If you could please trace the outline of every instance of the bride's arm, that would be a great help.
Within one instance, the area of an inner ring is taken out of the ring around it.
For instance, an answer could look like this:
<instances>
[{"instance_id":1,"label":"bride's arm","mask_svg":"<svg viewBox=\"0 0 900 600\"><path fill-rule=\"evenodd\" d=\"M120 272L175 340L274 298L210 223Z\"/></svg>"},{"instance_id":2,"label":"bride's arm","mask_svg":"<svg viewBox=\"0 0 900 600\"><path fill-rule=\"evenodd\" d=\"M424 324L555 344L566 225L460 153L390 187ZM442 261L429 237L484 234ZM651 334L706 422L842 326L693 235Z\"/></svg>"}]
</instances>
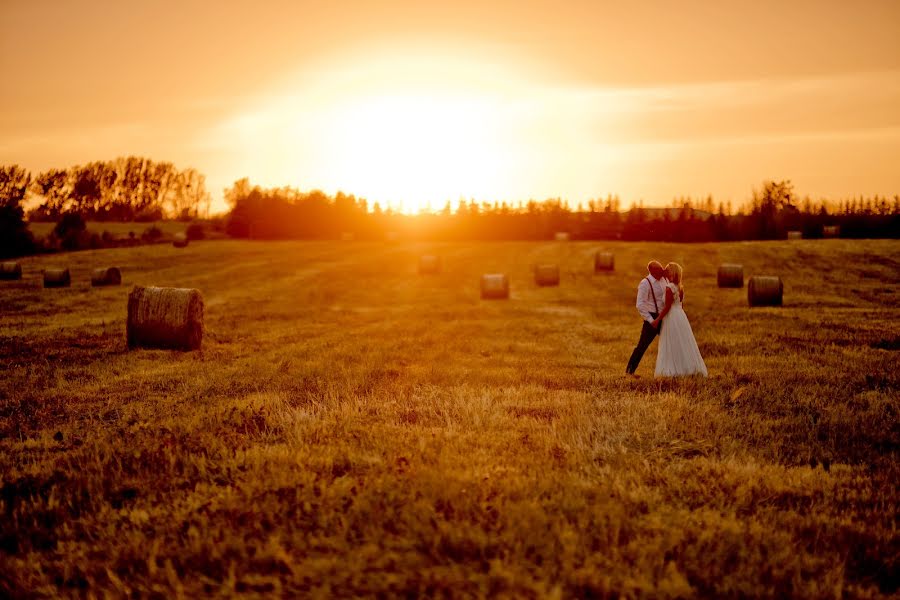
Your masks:
<instances>
[{"instance_id":1,"label":"bride's arm","mask_svg":"<svg viewBox=\"0 0 900 600\"><path fill-rule=\"evenodd\" d=\"M665 293L665 305L663 309L653 323L653 327L658 327L659 324L669 311L672 305L674 297L671 289L667 287Z\"/></svg>"}]
</instances>

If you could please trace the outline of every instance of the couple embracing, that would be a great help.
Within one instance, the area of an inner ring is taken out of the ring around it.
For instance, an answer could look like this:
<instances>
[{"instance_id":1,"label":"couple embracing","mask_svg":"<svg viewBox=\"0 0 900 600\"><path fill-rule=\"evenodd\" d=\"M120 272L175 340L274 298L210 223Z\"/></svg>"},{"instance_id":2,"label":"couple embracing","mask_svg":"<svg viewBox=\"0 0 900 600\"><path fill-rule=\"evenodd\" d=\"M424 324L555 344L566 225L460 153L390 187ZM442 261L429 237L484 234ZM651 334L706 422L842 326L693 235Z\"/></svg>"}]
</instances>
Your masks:
<instances>
[{"instance_id":1,"label":"couple embracing","mask_svg":"<svg viewBox=\"0 0 900 600\"><path fill-rule=\"evenodd\" d=\"M658 261L651 261L647 266L649 274L639 283L636 306L643 320L641 335L628 363L625 373L636 377L635 372L645 352L655 337L660 336L655 372L656 377L667 377L697 375L707 376L708 372L699 350L688 319L683 309L684 289L682 284L683 270L678 263L670 263L664 268Z\"/></svg>"}]
</instances>

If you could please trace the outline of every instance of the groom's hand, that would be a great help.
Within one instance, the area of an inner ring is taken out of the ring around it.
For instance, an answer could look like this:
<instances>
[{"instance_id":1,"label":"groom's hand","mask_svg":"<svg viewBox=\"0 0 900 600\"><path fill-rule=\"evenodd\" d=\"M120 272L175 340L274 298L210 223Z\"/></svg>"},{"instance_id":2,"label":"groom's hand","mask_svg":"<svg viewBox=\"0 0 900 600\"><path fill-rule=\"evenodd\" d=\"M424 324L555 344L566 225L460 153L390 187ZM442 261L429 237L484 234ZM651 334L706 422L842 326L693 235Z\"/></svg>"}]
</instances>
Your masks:
<instances>
[{"instance_id":1,"label":"groom's hand","mask_svg":"<svg viewBox=\"0 0 900 600\"><path fill-rule=\"evenodd\" d=\"M660 319L658 318L651 322L651 326L656 329L660 326L659 325Z\"/></svg>"}]
</instances>

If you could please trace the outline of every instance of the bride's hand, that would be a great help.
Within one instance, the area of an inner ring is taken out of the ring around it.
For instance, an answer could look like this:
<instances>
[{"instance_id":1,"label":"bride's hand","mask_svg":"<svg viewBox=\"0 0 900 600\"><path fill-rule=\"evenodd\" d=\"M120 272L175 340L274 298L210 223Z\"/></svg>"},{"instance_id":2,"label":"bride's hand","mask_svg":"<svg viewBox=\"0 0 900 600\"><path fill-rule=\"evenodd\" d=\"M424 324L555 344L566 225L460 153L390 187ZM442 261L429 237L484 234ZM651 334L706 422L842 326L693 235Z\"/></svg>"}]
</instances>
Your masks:
<instances>
[{"instance_id":1,"label":"bride's hand","mask_svg":"<svg viewBox=\"0 0 900 600\"><path fill-rule=\"evenodd\" d=\"M661 318L656 318L651 324L654 328L658 328L659 327L660 319Z\"/></svg>"}]
</instances>

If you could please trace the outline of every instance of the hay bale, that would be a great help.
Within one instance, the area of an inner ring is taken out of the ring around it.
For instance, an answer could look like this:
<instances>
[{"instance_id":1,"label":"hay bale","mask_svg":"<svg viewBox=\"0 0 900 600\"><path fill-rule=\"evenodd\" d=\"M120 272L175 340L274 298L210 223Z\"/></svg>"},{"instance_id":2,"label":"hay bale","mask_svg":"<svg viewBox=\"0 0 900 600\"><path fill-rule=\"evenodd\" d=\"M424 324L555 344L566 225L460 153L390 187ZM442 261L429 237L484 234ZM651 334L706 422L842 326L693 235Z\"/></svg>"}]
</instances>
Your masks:
<instances>
[{"instance_id":1,"label":"hay bale","mask_svg":"<svg viewBox=\"0 0 900 600\"><path fill-rule=\"evenodd\" d=\"M45 288L69 287L71 284L71 278L69 268L61 269L55 268L53 269L45 269L43 273L43 283Z\"/></svg>"},{"instance_id":2,"label":"hay bale","mask_svg":"<svg viewBox=\"0 0 900 600\"><path fill-rule=\"evenodd\" d=\"M598 252L595 254L594 263L594 268L595 272L600 271L614 271L614 255L609 252Z\"/></svg>"},{"instance_id":3,"label":"hay bale","mask_svg":"<svg viewBox=\"0 0 900 600\"><path fill-rule=\"evenodd\" d=\"M106 268L101 268L92 270L91 283L93 287L120 285L121 283L121 273L119 268L115 267L110 267Z\"/></svg>"},{"instance_id":4,"label":"hay bale","mask_svg":"<svg viewBox=\"0 0 900 600\"><path fill-rule=\"evenodd\" d=\"M389 231L385 233L385 240L388 242L395 242L399 240L399 234L395 231Z\"/></svg>"},{"instance_id":5,"label":"hay bale","mask_svg":"<svg viewBox=\"0 0 900 600\"><path fill-rule=\"evenodd\" d=\"M556 232L554 235L554 240L557 241L562 242L571 240L570 239L570 234L567 232Z\"/></svg>"},{"instance_id":6,"label":"hay bale","mask_svg":"<svg viewBox=\"0 0 900 600\"><path fill-rule=\"evenodd\" d=\"M719 288L742 288L744 285L744 273L743 266L738 264L730 264L726 263L719 266L717 276L717 283Z\"/></svg>"},{"instance_id":7,"label":"hay bale","mask_svg":"<svg viewBox=\"0 0 900 600\"><path fill-rule=\"evenodd\" d=\"M535 282L538 286L558 286L560 281L560 273L559 266L555 264L542 264L535 266L534 272Z\"/></svg>"},{"instance_id":8,"label":"hay bale","mask_svg":"<svg viewBox=\"0 0 900 600\"><path fill-rule=\"evenodd\" d=\"M481 299L507 299L509 296L509 283L507 275L503 274L484 274L481 278Z\"/></svg>"},{"instance_id":9,"label":"hay bale","mask_svg":"<svg viewBox=\"0 0 900 600\"><path fill-rule=\"evenodd\" d=\"M750 307L763 306L781 306L783 301L783 283L779 276L754 276L749 279L748 284L748 301Z\"/></svg>"},{"instance_id":10,"label":"hay bale","mask_svg":"<svg viewBox=\"0 0 900 600\"><path fill-rule=\"evenodd\" d=\"M441 260L439 256L433 255L420 255L418 270L419 274L437 274L441 272Z\"/></svg>"},{"instance_id":11,"label":"hay bale","mask_svg":"<svg viewBox=\"0 0 900 600\"><path fill-rule=\"evenodd\" d=\"M799 240L803 239L803 235L802 231L788 231L787 234L787 239L790 240Z\"/></svg>"},{"instance_id":12,"label":"hay bale","mask_svg":"<svg viewBox=\"0 0 900 600\"><path fill-rule=\"evenodd\" d=\"M355 234L351 232L342 232L340 237L341 241L349 242L350 241L354 241L355 239Z\"/></svg>"},{"instance_id":13,"label":"hay bale","mask_svg":"<svg viewBox=\"0 0 900 600\"><path fill-rule=\"evenodd\" d=\"M21 263L9 261L11 262L4 262L0 263L0 280L20 280L22 277Z\"/></svg>"},{"instance_id":14,"label":"hay bale","mask_svg":"<svg viewBox=\"0 0 900 600\"><path fill-rule=\"evenodd\" d=\"M182 248L187 247L189 242L188 238L186 234L182 232L175 234L173 238L173 246L177 248Z\"/></svg>"},{"instance_id":15,"label":"hay bale","mask_svg":"<svg viewBox=\"0 0 900 600\"><path fill-rule=\"evenodd\" d=\"M840 235L840 226L834 225L829 226L823 226L823 237L828 238L838 238Z\"/></svg>"},{"instance_id":16,"label":"hay bale","mask_svg":"<svg viewBox=\"0 0 900 600\"><path fill-rule=\"evenodd\" d=\"M129 294L127 310L127 341L129 348L148 347L188 350L195 350L201 347L203 332L204 302L199 290L186 288L168 288L135 286Z\"/></svg>"}]
</instances>

